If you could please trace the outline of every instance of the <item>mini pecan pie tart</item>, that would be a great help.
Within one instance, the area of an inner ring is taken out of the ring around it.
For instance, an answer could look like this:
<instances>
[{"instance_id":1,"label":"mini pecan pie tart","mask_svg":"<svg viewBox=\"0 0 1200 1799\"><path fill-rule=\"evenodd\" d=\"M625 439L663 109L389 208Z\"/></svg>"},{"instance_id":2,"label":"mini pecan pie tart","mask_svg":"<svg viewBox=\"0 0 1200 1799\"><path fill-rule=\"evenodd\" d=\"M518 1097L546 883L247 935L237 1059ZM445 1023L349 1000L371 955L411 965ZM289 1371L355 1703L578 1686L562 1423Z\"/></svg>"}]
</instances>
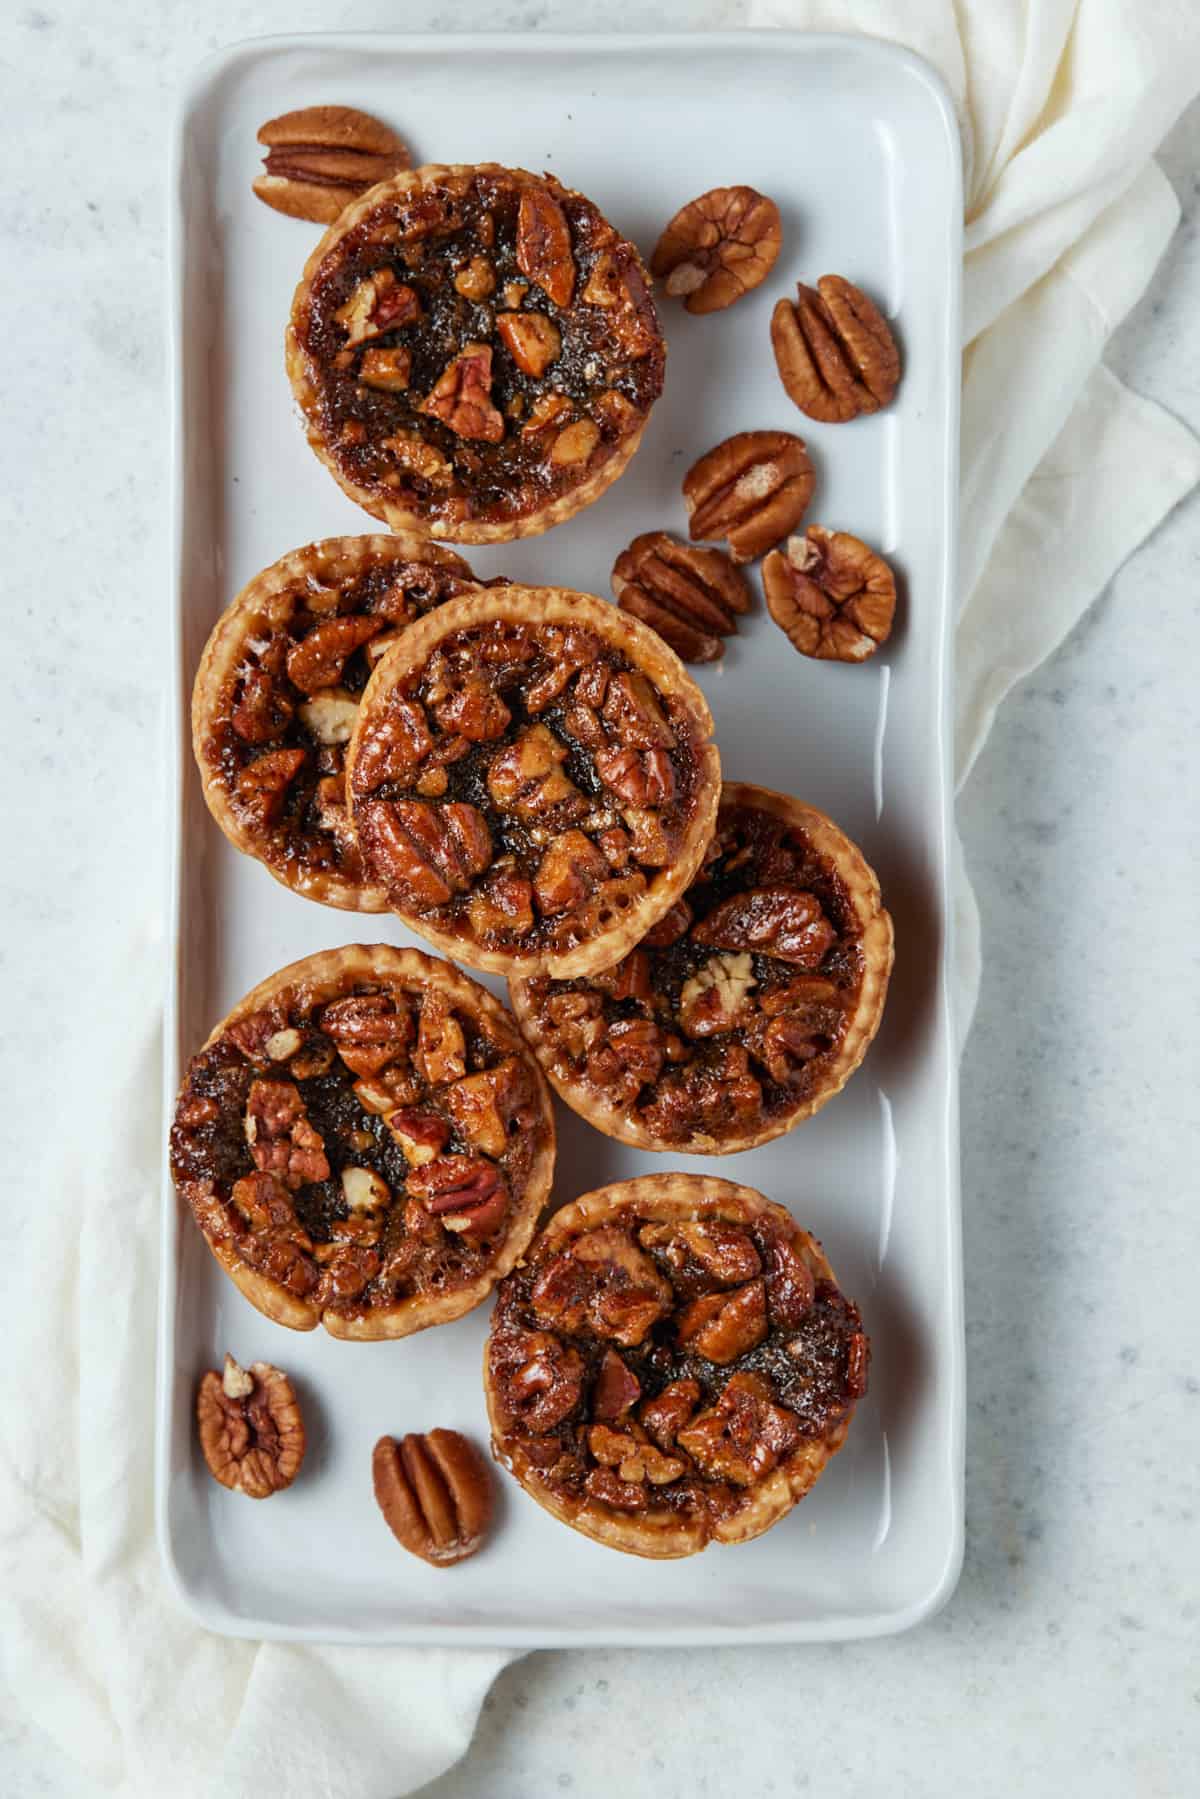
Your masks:
<instances>
[{"instance_id":1,"label":"mini pecan pie tart","mask_svg":"<svg viewBox=\"0 0 1200 1799\"><path fill-rule=\"evenodd\" d=\"M711 835L719 791L719 766L708 705L674 653L650 628L592 596L555 589L508 586L455 599L408 630L379 663L363 697L348 754L348 804L368 876L387 890L393 909L432 943L473 965L498 972L581 974L613 964L670 909L696 871Z\"/></svg>"},{"instance_id":2,"label":"mini pecan pie tart","mask_svg":"<svg viewBox=\"0 0 1200 1799\"><path fill-rule=\"evenodd\" d=\"M192 706L193 746L208 807L228 839L293 890L329 905L368 912L387 910L387 894L365 876L345 807L344 760L362 691L374 664L407 625L431 608L478 586L468 565L452 551L411 535L337 537L292 552L256 576L227 608L208 639L195 682Z\"/></svg>"},{"instance_id":3,"label":"mini pecan pie tart","mask_svg":"<svg viewBox=\"0 0 1200 1799\"><path fill-rule=\"evenodd\" d=\"M549 1094L507 1011L480 986L452 966L416 951L356 945L298 961L259 985L223 1020L187 1068L171 1132L172 1175L217 1260L252 1304L280 1324L307 1331L320 1323L337 1338L397 1338L459 1316L480 1302L528 1245L551 1183L556 1143Z\"/></svg>"},{"instance_id":4,"label":"mini pecan pie tart","mask_svg":"<svg viewBox=\"0 0 1200 1799\"><path fill-rule=\"evenodd\" d=\"M502 541L543 532L599 498L629 463L664 381L665 347L641 258L588 200L550 177L484 163L477 166L424 166L377 185L340 215L311 255L294 298L287 338L287 367L314 451L352 499L390 526L466 543Z\"/></svg>"},{"instance_id":5,"label":"mini pecan pie tart","mask_svg":"<svg viewBox=\"0 0 1200 1799\"><path fill-rule=\"evenodd\" d=\"M892 918L882 907L877 879L860 853L826 815L789 797L743 783L724 784L716 829L697 877L682 899L616 965L582 979L538 977L510 981L510 997L520 1025L554 1087L571 1107L610 1136L644 1149L719 1155L749 1149L787 1131L836 1095L861 1062L879 1024L893 960Z\"/></svg>"},{"instance_id":6,"label":"mini pecan pie tart","mask_svg":"<svg viewBox=\"0 0 1200 1799\"><path fill-rule=\"evenodd\" d=\"M750 1188L710 1177L674 1174L618 1182L590 1193L556 1214L499 1289L484 1364L494 1454L541 1506L585 1535L623 1551L658 1558L690 1556L714 1541L737 1544L762 1534L806 1494L844 1441L855 1404L865 1393L870 1350L857 1307L841 1293L820 1246L785 1210Z\"/></svg>"}]
</instances>

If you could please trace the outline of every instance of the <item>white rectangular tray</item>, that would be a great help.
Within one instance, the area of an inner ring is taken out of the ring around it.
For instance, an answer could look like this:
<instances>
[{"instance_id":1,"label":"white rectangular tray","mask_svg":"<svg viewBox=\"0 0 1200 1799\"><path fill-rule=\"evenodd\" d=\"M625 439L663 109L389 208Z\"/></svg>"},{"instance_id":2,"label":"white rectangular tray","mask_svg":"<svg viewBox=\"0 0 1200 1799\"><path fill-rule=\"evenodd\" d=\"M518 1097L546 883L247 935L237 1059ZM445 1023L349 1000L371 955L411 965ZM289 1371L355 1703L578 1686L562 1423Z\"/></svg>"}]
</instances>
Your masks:
<instances>
[{"instance_id":1,"label":"white rectangular tray","mask_svg":"<svg viewBox=\"0 0 1200 1799\"><path fill-rule=\"evenodd\" d=\"M751 183L779 201L785 246L770 280L729 312L695 319L667 301L668 387L628 473L598 504L546 537L469 555L478 570L606 593L613 557L639 531L685 528L679 480L697 454L736 429L783 426L807 437L819 474L812 519L856 532L895 560L905 588L898 627L882 653L861 668L815 663L796 655L760 604L719 668L702 669L726 774L789 790L831 812L874 862L896 922L897 966L879 1040L845 1094L785 1140L716 1162L680 1156L672 1165L721 1173L763 1189L822 1238L844 1288L859 1300L874 1345L871 1387L842 1452L808 1500L759 1541L677 1563L651 1564L606 1550L554 1522L503 1474L497 1528L485 1552L447 1575L399 1551L374 1506L368 1463L377 1435L444 1424L487 1441L479 1362L489 1309L403 1342L359 1345L286 1332L251 1309L220 1271L164 1181L157 1516L164 1561L175 1592L205 1626L232 1634L381 1643L638 1644L830 1639L899 1630L928 1614L952 1592L962 1553L963 1358L954 1050L948 1004L949 701L959 369L960 174L957 129L943 89L920 61L868 39L752 33L673 37L315 37L256 42L220 53L196 74L183 100L172 175L178 585L172 650L178 815L173 862L178 951L169 1000L165 1093L213 1024L254 982L298 956L357 939L416 942L391 919L357 919L296 898L227 846L204 807L187 736L187 697L202 645L219 612L255 571L308 540L372 528L309 452L293 411L281 353L289 300L317 230L266 210L251 193L261 122L306 103L356 104L396 125L422 160L494 160L552 171L587 194L647 252L678 205L716 184ZM767 334L774 299L827 271L860 281L896 319L905 368L897 400L883 415L842 426L809 425L780 388ZM304 1476L288 1493L260 1506L220 1489L204 1471L192 1425L196 1380L229 1349L239 1360L274 1359L294 1374L311 1428ZM614 1144L562 1109L556 1199L672 1163Z\"/></svg>"}]
</instances>

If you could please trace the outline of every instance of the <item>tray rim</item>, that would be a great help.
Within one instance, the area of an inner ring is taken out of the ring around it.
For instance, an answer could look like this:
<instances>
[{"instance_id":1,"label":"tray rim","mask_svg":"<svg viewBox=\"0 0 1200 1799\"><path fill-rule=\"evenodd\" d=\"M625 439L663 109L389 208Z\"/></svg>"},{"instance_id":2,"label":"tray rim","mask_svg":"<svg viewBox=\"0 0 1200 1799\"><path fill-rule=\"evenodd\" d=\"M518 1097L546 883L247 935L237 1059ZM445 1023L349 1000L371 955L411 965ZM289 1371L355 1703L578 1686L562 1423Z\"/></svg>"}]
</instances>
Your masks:
<instances>
[{"instance_id":1,"label":"tray rim","mask_svg":"<svg viewBox=\"0 0 1200 1799\"><path fill-rule=\"evenodd\" d=\"M940 495L942 604L937 668L940 699L934 733L942 779L936 826L942 930L935 1011L949 1051L940 1122L945 1184L945 1312L951 1344L946 1455L950 1495L950 1530L941 1569L924 1594L897 1608L749 1625L692 1624L627 1628L603 1626L400 1625L337 1629L242 1617L199 1597L189 1585L176 1558L169 1518L174 1323L179 1291L179 1204L170 1173L166 1128L180 1079L180 965L184 790L191 761L187 720L188 670L183 667L182 598L187 535L184 283L187 244L181 190L186 136L193 117L230 73L259 57L301 50L493 52L536 56L564 52L614 58L670 48L677 55L770 46L781 55L838 51L906 70L927 88L948 138L952 205L950 267L943 351L951 368L961 352L962 218L961 138L953 101L939 72L920 55L888 40L854 33L751 28L688 32L305 32L264 34L217 48L194 66L181 81L174 108L167 165L166 299L170 369L170 604L165 631L166 658L171 677L164 713L166 791L170 801L165 864L166 937L162 1083L161 1227L155 1382L154 1521L160 1563L171 1599L202 1628L234 1639L355 1645L507 1648L676 1647L847 1641L899 1634L934 1616L951 1599L961 1574L965 1545L965 1338L959 1126L959 1055L952 989L956 932L950 884L954 865L954 597L957 562L960 380L948 379L941 427L950 453Z\"/></svg>"}]
</instances>

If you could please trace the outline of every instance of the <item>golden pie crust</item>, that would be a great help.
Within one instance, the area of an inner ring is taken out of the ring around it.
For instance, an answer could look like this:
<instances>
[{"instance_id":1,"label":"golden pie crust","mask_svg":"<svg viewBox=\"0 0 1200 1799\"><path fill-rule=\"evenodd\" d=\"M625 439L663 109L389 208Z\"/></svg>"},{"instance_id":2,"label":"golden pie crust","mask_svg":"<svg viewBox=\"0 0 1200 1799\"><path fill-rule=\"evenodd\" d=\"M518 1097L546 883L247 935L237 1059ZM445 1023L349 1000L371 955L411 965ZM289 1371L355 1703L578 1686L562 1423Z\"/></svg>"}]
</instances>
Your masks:
<instances>
[{"instance_id":1,"label":"golden pie crust","mask_svg":"<svg viewBox=\"0 0 1200 1799\"><path fill-rule=\"evenodd\" d=\"M601 1131L635 1147L666 1153L727 1154L747 1150L788 1131L827 1104L860 1065L880 1023L893 961L893 927L874 873L860 852L826 814L793 798L748 783L725 782L713 842L679 913L674 911L619 963L589 979L515 978L509 982L510 1004L549 1081L567 1104ZM698 945L693 937L737 891L741 879L759 896L792 887L804 902L787 958L772 953L750 932L717 932L723 942ZM723 872L745 856L746 878Z\"/></svg>"},{"instance_id":2,"label":"golden pie crust","mask_svg":"<svg viewBox=\"0 0 1200 1799\"><path fill-rule=\"evenodd\" d=\"M597 499L628 466L663 384L665 345L641 257L586 198L547 176L495 164L427 165L379 184L345 209L311 254L294 297L286 339L287 369L312 448L350 498L389 526L466 544L506 541L546 531Z\"/></svg>"},{"instance_id":3,"label":"golden pie crust","mask_svg":"<svg viewBox=\"0 0 1200 1799\"><path fill-rule=\"evenodd\" d=\"M468 564L453 551L411 534L334 537L296 549L256 575L229 605L210 634L194 683L191 715L193 748L208 808L233 847L259 860L278 881L306 897L342 909L376 912L387 910L387 894L365 875L344 807L344 759L353 713L374 662L394 638L425 611L478 585Z\"/></svg>"},{"instance_id":4,"label":"golden pie crust","mask_svg":"<svg viewBox=\"0 0 1200 1799\"><path fill-rule=\"evenodd\" d=\"M870 1350L857 1307L841 1294L820 1244L783 1209L751 1188L705 1175L666 1174L605 1185L556 1213L497 1291L484 1369L494 1456L542 1507L582 1534L627 1553L656 1558L691 1556L713 1542L740 1543L762 1534L805 1496L844 1441L856 1403L865 1391Z\"/></svg>"},{"instance_id":5,"label":"golden pie crust","mask_svg":"<svg viewBox=\"0 0 1200 1799\"><path fill-rule=\"evenodd\" d=\"M171 1135L172 1176L218 1262L255 1307L276 1322L303 1331L321 1324L336 1337L364 1340L396 1338L458 1317L479 1304L527 1246L549 1193L556 1155L550 1093L505 1008L453 965L418 951L358 945L312 955L267 978L232 1009L190 1063L178 1098Z\"/></svg>"},{"instance_id":6,"label":"golden pie crust","mask_svg":"<svg viewBox=\"0 0 1200 1799\"><path fill-rule=\"evenodd\" d=\"M377 665L363 697L347 758L347 802L365 868L390 892L392 908L431 943L474 966L496 972L583 974L616 962L668 911L698 868L712 832L721 781L708 704L678 658L654 631L604 601L568 590L508 585L455 600L413 625Z\"/></svg>"}]
</instances>

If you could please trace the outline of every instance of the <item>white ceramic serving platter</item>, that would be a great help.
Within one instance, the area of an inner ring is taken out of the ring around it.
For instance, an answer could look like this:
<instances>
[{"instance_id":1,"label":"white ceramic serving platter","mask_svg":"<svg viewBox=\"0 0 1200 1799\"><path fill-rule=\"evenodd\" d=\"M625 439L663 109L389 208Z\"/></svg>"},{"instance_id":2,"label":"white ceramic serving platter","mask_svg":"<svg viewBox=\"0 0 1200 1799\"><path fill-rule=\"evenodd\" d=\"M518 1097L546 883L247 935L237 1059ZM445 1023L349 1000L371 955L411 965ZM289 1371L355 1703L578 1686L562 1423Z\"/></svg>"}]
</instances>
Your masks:
<instances>
[{"instance_id":1,"label":"white ceramic serving platter","mask_svg":"<svg viewBox=\"0 0 1200 1799\"><path fill-rule=\"evenodd\" d=\"M484 1552L452 1572L430 1570L396 1546L372 1500L369 1455L379 1434L448 1425L487 1441L479 1365L489 1310L399 1343L357 1345L285 1331L255 1312L220 1271L165 1180L157 1508L162 1551L174 1591L204 1625L230 1634L367 1643L641 1644L833 1639L899 1630L925 1616L952 1592L962 1553L963 1358L954 1052L948 1003L949 700L959 368L960 177L958 135L944 90L920 61L870 40L777 33L674 37L320 37L261 41L220 53L196 74L183 100L172 173L178 584L171 660L178 809L172 876L178 947L168 1007L166 1095L214 1022L256 981L296 957L357 939L418 942L394 921L343 914L296 898L226 844L204 807L187 737L187 697L204 640L222 608L259 568L312 539L373 528L307 450L283 370L283 331L291 295L318 229L273 213L251 195L260 123L313 102L356 104L395 124L425 161L493 160L550 170L586 193L648 253L679 204L716 184L751 183L779 201L785 246L770 280L730 312L694 319L667 301L668 385L630 470L596 506L543 538L468 555L478 571L606 593L613 557L639 531L685 527L679 480L697 454L736 429L783 426L807 438L819 475L810 519L858 533L894 560L905 588L898 627L880 655L861 668L817 663L796 655L760 604L720 667L701 670L727 775L790 790L834 814L876 866L897 927L896 971L879 1039L844 1095L789 1137L729 1159L659 1158L614 1144L559 1107L558 1201L613 1179L678 1167L744 1180L784 1204L823 1241L844 1288L859 1300L873 1344L871 1387L842 1452L804 1504L754 1544L655 1565L604 1549L556 1523L500 1472L496 1530ZM860 281L896 321L905 367L897 401L881 416L835 427L809 423L789 402L776 376L767 329L775 298L828 271ZM225 1492L205 1472L192 1425L196 1380L225 1353L277 1361L293 1373L309 1425L309 1454L299 1483L265 1505Z\"/></svg>"}]
</instances>

